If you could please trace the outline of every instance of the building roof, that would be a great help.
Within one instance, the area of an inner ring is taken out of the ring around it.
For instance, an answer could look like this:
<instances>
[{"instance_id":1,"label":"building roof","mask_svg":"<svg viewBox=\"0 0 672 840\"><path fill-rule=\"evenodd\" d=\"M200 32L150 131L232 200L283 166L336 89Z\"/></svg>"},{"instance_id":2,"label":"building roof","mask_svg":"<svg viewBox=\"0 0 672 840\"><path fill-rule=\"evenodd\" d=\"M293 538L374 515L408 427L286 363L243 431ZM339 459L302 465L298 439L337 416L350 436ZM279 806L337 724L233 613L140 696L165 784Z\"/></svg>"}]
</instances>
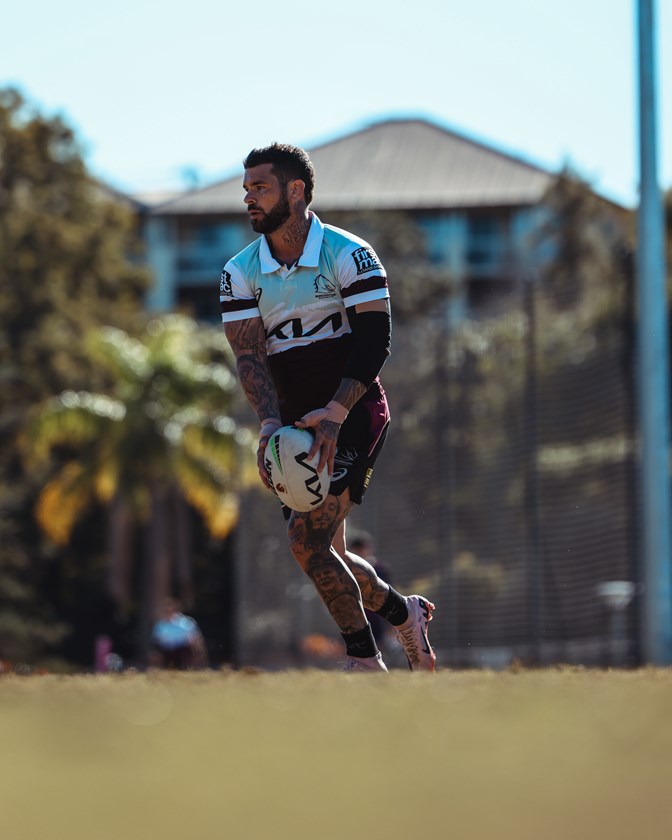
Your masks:
<instances>
[{"instance_id":1,"label":"building roof","mask_svg":"<svg viewBox=\"0 0 672 840\"><path fill-rule=\"evenodd\" d=\"M538 167L426 120L413 118L386 120L308 150L316 170L316 185L313 206L317 211L385 209L431 209L463 207L527 205L538 202L553 180L552 174ZM187 193L154 209L155 215L236 213L243 211L241 179L241 173L219 183Z\"/></svg>"},{"instance_id":2,"label":"building roof","mask_svg":"<svg viewBox=\"0 0 672 840\"><path fill-rule=\"evenodd\" d=\"M119 204L134 212L143 209L144 204L135 197L123 192L100 180L94 179L94 186L98 196L105 200Z\"/></svg>"},{"instance_id":3,"label":"building roof","mask_svg":"<svg viewBox=\"0 0 672 840\"><path fill-rule=\"evenodd\" d=\"M184 190L149 190L131 194L131 198L146 209L154 207L168 202L185 194Z\"/></svg>"}]
</instances>

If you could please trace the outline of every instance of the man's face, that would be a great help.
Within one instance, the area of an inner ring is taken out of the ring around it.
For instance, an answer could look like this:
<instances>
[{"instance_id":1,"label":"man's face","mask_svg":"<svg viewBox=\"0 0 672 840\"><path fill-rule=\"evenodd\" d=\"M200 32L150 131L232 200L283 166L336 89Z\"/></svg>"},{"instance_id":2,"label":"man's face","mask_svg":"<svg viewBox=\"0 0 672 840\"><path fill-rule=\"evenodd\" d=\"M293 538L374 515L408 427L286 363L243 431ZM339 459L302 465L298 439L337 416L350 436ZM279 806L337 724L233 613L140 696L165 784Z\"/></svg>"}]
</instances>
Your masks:
<instances>
[{"instance_id":1,"label":"man's face","mask_svg":"<svg viewBox=\"0 0 672 840\"><path fill-rule=\"evenodd\" d=\"M286 189L272 172L272 164L263 164L245 170L243 185L248 214L253 230L258 233L269 234L275 232L290 218L291 210L287 197Z\"/></svg>"},{"instance_id":2,"label":"man's face","mask_svg":"<svg viewBox=\"0 0 672 840\"><path fill-rule=\"evenodd\" d=\"M171 599L165 599L162 604L162 617L166 620L170 620L177 611L177 606L175 602Z\"/></svg>"},{"instance_id":3,"label":"man's face","mask_svg":"<svg viewBox=\"0 0 672 840\"><path fill-rule=\"evenodd\" d=\"M329 528L338 513L338 501L333 497L327 497L324 503L317 510L310 513L309 520L313 530L321 530Z\"/></svg>"}]
</instances>

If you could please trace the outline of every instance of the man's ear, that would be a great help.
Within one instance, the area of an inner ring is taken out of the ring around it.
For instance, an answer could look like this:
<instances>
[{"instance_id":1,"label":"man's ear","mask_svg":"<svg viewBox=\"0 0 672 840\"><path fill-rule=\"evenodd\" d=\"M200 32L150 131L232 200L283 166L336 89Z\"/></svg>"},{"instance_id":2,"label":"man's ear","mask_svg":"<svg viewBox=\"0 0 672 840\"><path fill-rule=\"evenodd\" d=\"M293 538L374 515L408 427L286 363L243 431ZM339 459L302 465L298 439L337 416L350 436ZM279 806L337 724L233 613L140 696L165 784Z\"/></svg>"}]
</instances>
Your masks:
<instances>
[{"instance_id":1,"label":"man's ear","mask_svg":"<svg viewBox=\"0 0 672 840\"><path fill-rule=\"evenodd\" d=\"M299 200L304 199L305 195L305 184L303 180L299 179L294 179L289 182L289 197L294 200Z\"/></svg>"}]
</instances>

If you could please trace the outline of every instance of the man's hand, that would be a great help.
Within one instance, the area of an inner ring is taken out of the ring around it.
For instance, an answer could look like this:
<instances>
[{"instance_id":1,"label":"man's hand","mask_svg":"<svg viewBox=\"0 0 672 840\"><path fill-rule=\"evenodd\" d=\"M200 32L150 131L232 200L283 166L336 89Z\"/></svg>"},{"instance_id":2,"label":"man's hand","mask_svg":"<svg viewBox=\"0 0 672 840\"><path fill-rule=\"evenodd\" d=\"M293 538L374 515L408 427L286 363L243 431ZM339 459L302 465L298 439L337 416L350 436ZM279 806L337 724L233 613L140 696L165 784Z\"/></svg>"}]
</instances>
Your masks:
<instances>
[{"instance_id":1,"label":"man's hand","mask_svg":"<svg viewBox=\"0 0 672 840\"><path fill-rule=\"evenodd\" d=\"M334 461L340 427L347 417L349 412L343 405L332 400L328 403L326 407L309 412L296 422L296 426L300 428L313 428L315 432L315 438L308 457L312 458L319 450L320 458L317 466L318 472L327 464L329 476L333 475Z\"/></svg>"},{"instance_id":2,"label":"man's hand","mask_svg":"<svg viewBox=\"0 0 672 840\"><path fill-rule=\"evenodd\" d=\"M267 418L262 421L257 452L257 461L258 471L263 484L267 489L272 490L264 463L265 459L265 451L269 441L274 432L281 428L282 424L278 418Z\"/></svg>"}]
</instances>

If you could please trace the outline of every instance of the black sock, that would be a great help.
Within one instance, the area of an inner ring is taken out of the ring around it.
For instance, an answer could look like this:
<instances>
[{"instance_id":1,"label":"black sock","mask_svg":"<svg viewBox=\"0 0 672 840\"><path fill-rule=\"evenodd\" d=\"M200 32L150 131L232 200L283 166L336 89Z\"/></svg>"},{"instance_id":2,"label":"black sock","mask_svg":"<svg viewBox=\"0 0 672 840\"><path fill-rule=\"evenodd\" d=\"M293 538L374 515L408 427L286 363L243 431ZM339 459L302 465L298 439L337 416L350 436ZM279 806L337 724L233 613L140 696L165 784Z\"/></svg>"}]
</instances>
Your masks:
<instances>
[{"instance_id":1,"label":"black sock","mask_svg":"<svg viewBox=\"0 0 672 840\"><path fill-rule=\"evenodd\" d=\"M377 656L378 650L370 625L367 623L366 627L353 633L346 634L342 634L346 647L347 655L360 658L365 658Z\"/></svg>"},{"instance_id":2,"label":"black sock","mask_svg":"<svg viewBox=\"0 0 672 840\"><path fill-rule=\"evenodd\" d=\"M385 602L381 608L375 612L385 619L394 626L399 626L405 622L408 618L408 611L404 597L390 586L388 595Z\"/></svg>"}]
</instances>

